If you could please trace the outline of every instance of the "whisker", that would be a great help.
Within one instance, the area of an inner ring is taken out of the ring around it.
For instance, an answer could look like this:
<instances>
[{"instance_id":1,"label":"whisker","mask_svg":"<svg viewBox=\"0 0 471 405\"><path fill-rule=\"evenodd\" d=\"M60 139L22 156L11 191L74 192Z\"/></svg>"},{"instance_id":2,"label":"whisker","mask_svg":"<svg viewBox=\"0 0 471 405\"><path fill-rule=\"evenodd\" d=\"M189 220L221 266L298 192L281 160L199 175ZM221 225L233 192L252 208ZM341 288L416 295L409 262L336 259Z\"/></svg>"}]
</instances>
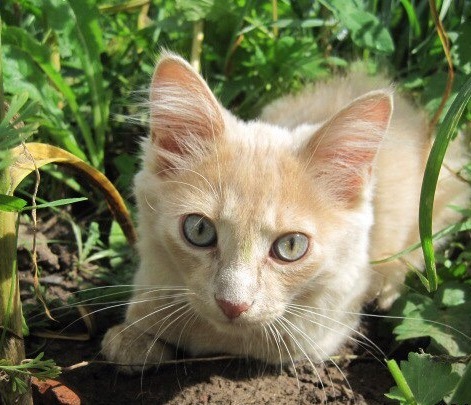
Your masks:
<instances>
[{"instance_id":1,"label":"whisker","mask_svg":"<svg viewBox=\"0 0 471 405\"><path fill-rule=\"evenodd\" d=\"M154 346L165 331L173 324L183 316L191 312L192 310L189 303L188 303L178 308L174 311L154 324L145 331L146 333L150 329L154 327L157 323L162 322L158 329L152 342L148 349L144 360L143 367L141 373L141 390L143 390L143 380L145 368L149 356ZM172 321L161 331L160 331L165 321L166 321L179 311L180 311L186 308L186 310ZM163 350L162 352L158 364L162 362Z\"/></svg>"},{"instance_id":2,"label":"whisker","mask_svg":"<svg viewBox=\"0 0 471 405\"><path fill-rule=\"evenodd\" d=\"M319 313L305 309L297 308L293 308L295 309L306 312L312 315L315 315L327 319L335 323L345 327L353 333L359 336L363 339L369 344L371 348L375 349L381 355L383 359L387 359L387 355L381 350L381 348L365 335L357 330L335 319ZM383 363L383 360L377 357L374 353L367 349L368 346L365 347L366 344L362 341L353 337L349 334L341 333L337 330L329 327L323 323L317 322L310 318L306 318L298 312L289 312L308 321L314 324L343 336L357 343L361 346L365 348L373 357L381 363ZM293 311L293 309L290 310Z\"/></svg>"},{"instance_id":3,"label":"whisker","mask_svg":"<svg viewBox=\"0 0 471 405\"><path fill-rule=\"evenodd\" d=\"M95 292L99 290L116 288L131 287L128 293L143 291L148 291L143 294L164 291L191 291L187 288L181 287L165 287L143 286L138 286L130 284L131 285L100 286L78 291L71 293L71 298L73 299L75 295L91 292L91 291ZM50 312L57 312L61 310L72 308L86 304L87 306L96 305L106 305L114 302L109 302L90 304L91 301L100 300L117 295L124 294L128 292L120 290L115 292L73 302L72 303L63 305L58 308L51 309ZM42 313L33 316L28 319L32 320L43 315ZM128 298L126 302L131 301ZM124 300L120 301L124 303Z\"/></svg>"},{"instance_id":4,"label":"whisker","mask_svg":"<svg viewBox=\"0 0 471 405\"><path fill-rule=\"evenodd\" d=\"M292 328L303 336L309 343L314 350L313 343L317 349L321 351L324 357L329 357L325 351L320 348L318 344L309 336L302 330L289 320L284 317L284 321L288 323ZM336 362L331 359L329 360L340 373L346 382L351 392L354 392L346 376L341 369L336 363ZM335 397L335 387L327 370L327 374L331 384L331 386L334 392ZM323 360L322 363L325 368L325 363ZM317 372L315 373L319 376ZM312 367L312 363L311 364Z\"/></svg>"},{"instance_id":5,"label":"whisker","mask_svg":"<svg viewBox=\"0 0 471 405\"><path fill-rule=\"evenodd\" d=\"M130 324L129 324L119 333L123 333L130 328L136 324L142 321L147 318L152 316L162 311L183 303L187 304L186 300L181 300L175 301L167 305L165 305L159 308L140 318ZM117 335L111 339L109 343L110 343L119 335ZM139 336L141 336L147 331L145 331ZM143 301L146 302L148 301Z\"/></svg>"},{"instance_id":6,"label":"whisker","mask_svg":"<svg viewBox=\"0 0 471 405\"><path fill-rule=\"evenodd\" d=\"M282 317L277 320L278 322L281 326L291 338L292 340L296 345L307 360L315 372L320 383L325 397L325 402L327 402L327 397L324 384L323 383L321 377L309 356L307 354L302 346L296 337L286 324L286 321L290 323L286 318ZM317 357L320 358L322 357L318 355L317 351L313 348ZM299 380L298 382L298 388L299 386Z\"/></svg>"},{"instance_id":7,"label":"whisker","mask_svg":"<svg viewBox=\"0 0 471 405\"><path fill-rule=\"evenodd\" d=\"M298 373L297 372L295 363L290 351L286 343L277 328L273 325L277 336L279 340L283 344L290 359L291 364L293 367L294 373L296 378L298 389L300 388L299 379ZM275 321L278 324L286 331L286 329L284 325L280 322L280 318Z\"/></svg>"},{"instance_id":8,"label":"whisker","mask_svg":"<svg viewBox=\"0 0 471 405\"><path fill-rule=\"evenodd\" d=\"M114 301L103 303L88 303L87 306L91 306L106 305L106 307L95 310L80 317L76 319L59 332L61 333L63 332L76 323L85 318L100 312L124 306L130 305L134 303L138 303L153 302L166 299L171 299L190 295L195 294L190 292L186 292L182 293L155 297L153 297L135 301L125 300ZM74 308L81 305L88 300L81 301L83 302L69 304L58 308L51 309L50 312L55 312L66 309ZM43 315L44 314L39 314L30 318L30 320L33 320ZM155 291L149 291L143 294L151 293Z\"/></svg>"},{"instance_id":9,"label":"whisker","mask_svg":"<svg viewBox=\"0 0 471 405\"><path fill-rule=\"evenodd\" d=\"M356 315L364 316L374 318L388 319L407 320L426 322L436 325L444 327L453 331L470 341L471 341L471 336L469 336L459 330L455 328L450 325L437 321L421 318L407 317L387 315L373 314L364 313L358 312L342 311L333 309L319 308L312 307L299 305L295 304L289 304L292 306L299 307L300 309L305 308L313 309L317 309L330 312L342 313ZM323 315L315 313L317 315Z\"/></svg>"},{"instance_id":10,"label":"whisker","mask_svg":"<svg viewBox=\"0 0 471 405\"><path fill-rule=\"evenodd\" d=\"M279 342L279 332L277 336L277 333L276 335L273 329L275 327L270 324L265 325L268 327L271 335L274 341L277 348L279 354L280 374L282 373L283 369L283 364L282 353L281 348Z\"/></svg>"}]
</instances>

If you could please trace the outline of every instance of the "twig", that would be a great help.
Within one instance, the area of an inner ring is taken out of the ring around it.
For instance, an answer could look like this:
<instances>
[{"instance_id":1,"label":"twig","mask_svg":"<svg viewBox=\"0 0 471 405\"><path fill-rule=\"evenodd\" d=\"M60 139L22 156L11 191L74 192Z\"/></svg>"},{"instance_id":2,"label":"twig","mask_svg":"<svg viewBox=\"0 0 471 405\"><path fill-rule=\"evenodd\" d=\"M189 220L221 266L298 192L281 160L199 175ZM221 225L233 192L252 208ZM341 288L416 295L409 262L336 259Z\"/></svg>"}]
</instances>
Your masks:
<instances>
[{"instance_id":1,"label":"twig","mask_svg":"<svg viewBox=\"0 0 471 405\"><path fill-rule=\"evenodd\" d=\"M448 76L445 90L443 94L442 99L438 108L430 123L430 132L432 132L436 125L442 113L446 103L451 93L452 88L454 80L454 71L453 64L450 51L450 45L448 37L445 31L442 23L439 17L436 7L435 0L429 0L430 9L437 31L439 37L443 48L448 65Z\"/></svg>"},{"instance_id":2,"label":"twig","mask_svg":"<svg viewBox=\"0 0 471 405\"><path fill-rule=\"evenodd\" d=\"M202 45L204 38L204 31L203 33L204 25L204 19L199 20L194 22L193 27L193 34L191 56L191 64L197 72L201 72L201 64L200 60L202 49Z\"/></svg>"},{"instance_id":3,"label":"twig","mask_svg":"<svg viewBox=\"0 0 471 405\"><path fill-rule=\"evenodd\" d=\"M3 77L3 70L2 51L1 53L2 47L1 35L2 29L2 20L0 15L0 122L2 121L5 115L4 98Z\"/></svg>"},{"instance_id":4,"label":"twig","mask_svg":"<svg viewBox=\"0 0 471 405\"><path fill-rule=\"evenodd\" d=\"M278 7L277 0L272 0L272 9L273 23L274 21L273 28L273 33L275 37L278 37L279 31L278 24L277 26L278 18Z\"/></svg>"},{"instance_id":5,"label":"twig","mask_svg":"<svg viewBox=\"0 0 471 405\"><path fill-rule=\"evenodd\" d=\"M172 360L162 361L158 363L132 364L126 364L118 363L110 361L102 360L97 360L83 361L79 363L69 366L65 367L61 367L61 371L65 372L88 366L92 364L99 364L119 366L126 367L139 367L160 366L181 364L209 362L213 361L228 360L238 359L240 357L232 356L217 356L213 357L205 357L189 358L176 360Z\"/></svg>"},{"instance_id":6,"label":"twig","mask_svg":"<svg viewBox=\"0 0 471 405\"><path fill-rule=\"evenodd\" d=\"M33 224L32 258L34 288L36 295L42 304L46 314L49 319L54 320L48 308L44 298L40 290L39 279L39 269L37 261L37 220L36 199L39 187L41 176L40 178L40 173L34 158L27 148L25 143L23 141L22 145L25 153L34 165L35 176L35 181L34 190L32 196L32 211L31 209Z\"/></svg>"}]
</instances>

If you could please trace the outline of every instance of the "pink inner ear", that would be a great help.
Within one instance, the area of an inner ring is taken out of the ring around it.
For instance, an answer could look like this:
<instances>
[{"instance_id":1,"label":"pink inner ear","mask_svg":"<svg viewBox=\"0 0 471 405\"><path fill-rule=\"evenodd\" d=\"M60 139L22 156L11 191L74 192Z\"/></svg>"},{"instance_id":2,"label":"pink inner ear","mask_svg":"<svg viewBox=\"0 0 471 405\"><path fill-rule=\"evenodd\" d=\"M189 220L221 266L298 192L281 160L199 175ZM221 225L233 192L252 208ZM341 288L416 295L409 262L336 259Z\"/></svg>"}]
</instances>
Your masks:
<instances>
[{"instance_id":1,"label":"pink inner ear","mask_svg":"<svg viewBox=\"0 0 471 405\"><path fill-rule=\"evenodd\" d=\"M361 108L363 115L363 119L372 123L384 129L386 129L389 123L390 118L392 111L392 106L390 98L386 94L381 97L375 97L370 100L365 100L365 102L361 104Z\"/></svg>"},{"instance_id":2,"label":"pink inner ear","mask_svg":"<svg viewBox=\"0 0 471 405\"><path fill-rule=\"evenodd\" d=\"M384 92L374 92L355 100L348 106L333 117L318 131L308 145L308 150L311 154L309 158L310 164L325 182L327 190L334 194L338 200L353 204L361 196L364 188L369 180L373 163L389 124L392 108L391 96Z\"/></svg>"},{"instance_id":3,"label":"pink inner ear","mask_svg":"<svg viewBox=\"0 0 471 405\"><path fill-rule=\"evenodd\" d=\"M153 87L158 86L159 80L170 81L183 84L188 78L187 70L181 67L181 65L172 60L163 60L159 65L157 69L153 78Z\"/></svg>"},{"instance_id":4,"label":"pink inner ear","mask_svg":"<svg viewBox=\"0 0 471 405\"><path fill-rule=\"evenodd\" d=\"M168 58L161 61L157 67L152 80L152 88L156 89L164 83L173 83L174 85L190 89L194 86L196 91L201 91L211 97L212 97L212 93L196 71L194 71L192 67L179 58Z\"/></svg>"},{"instance_id":5,"label":"pink inner ear","mask_svg":"<svg viewBox=\"0 0 471 405\"><path fill-rule=\"evenodd\" d=\"M183 156L191 153L190 143L196 139L212 139L222 134L224 126L221 110L217 101L204 81L192 67L181 58L174 56L168 56L163 58L155 70L150 93L151 119L151 134L153 142L162 150L176 155ZM172 166L168 160L162 164Z\"/></svg>"}]
</instances>

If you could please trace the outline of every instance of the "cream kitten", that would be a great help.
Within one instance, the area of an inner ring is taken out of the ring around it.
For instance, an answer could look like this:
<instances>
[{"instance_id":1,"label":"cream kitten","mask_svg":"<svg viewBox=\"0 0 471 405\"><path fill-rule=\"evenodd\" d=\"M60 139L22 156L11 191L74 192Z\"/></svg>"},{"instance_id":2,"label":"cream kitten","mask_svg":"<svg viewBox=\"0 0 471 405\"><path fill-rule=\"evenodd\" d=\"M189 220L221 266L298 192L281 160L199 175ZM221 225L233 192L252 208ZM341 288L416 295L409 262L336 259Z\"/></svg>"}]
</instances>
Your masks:
<instances>
[{"instance_id":1,"label":"cream kitten","mask_svg":"<svg viewBox=\"0 0 471 405\"><path fill-rule=\"evenodd\" d=\"M220 105L204 81L182 58L166 53L156 67L150 91L151 135L143 144L143 165L135 180L139 217L139 251L141 262L134 281L135 290L123 324L110 328L102 342L103 352L108 359L140 370L143 364L156 363L174 357L176 346L193 355L224 353L255 358L271 363L284 363L305 357L317 363L331 355L354 333L363 303L376 297L383 308L394 302L407 270L398 262L370 268L369 261L389 256L418 241L417 218L420 184L430 146L425 118L402 97L394 96L386 81L380 78L375 80L361 73L353 73L276 101L265 109L259 121L242 122ZM457 213L445 207L449 204L463 204L470 191L451 174L443 173L436 202L435 223L438 229L457 219ZM420 255L417 251L406 259L420 266ZM452 162L458 165L463 162L457 147Z\"/></svg>"}]
</instances>

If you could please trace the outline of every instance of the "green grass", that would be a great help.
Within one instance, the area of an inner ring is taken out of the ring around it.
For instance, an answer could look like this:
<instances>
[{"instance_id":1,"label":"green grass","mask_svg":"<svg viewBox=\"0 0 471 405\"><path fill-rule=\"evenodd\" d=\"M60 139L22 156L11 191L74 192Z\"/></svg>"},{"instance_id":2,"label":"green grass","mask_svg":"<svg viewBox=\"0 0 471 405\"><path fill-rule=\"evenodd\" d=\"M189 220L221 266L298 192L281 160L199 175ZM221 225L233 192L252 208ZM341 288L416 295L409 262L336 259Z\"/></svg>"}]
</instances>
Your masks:
<instances>
[{"instance_id":1,"label":"green grass","mask_svg":"<svg viewBox=\"0 0 471 405\"><path fill-rule=\"evenodd\" d=\"M10 163L7 150L35 132L35 140L60 146L107 174L126 196L130 195L131 180L137 164L136 154L139 137L145 134L146 113L141 106L159 49L168 48L188 58L200 59L201 71L222 103L243 118L254 118L266 103L287 92L295 92L310 82L344 71L353 60L364 60L372 72L386 70L413 99L424 106L432 119L442 102L450 70L428 0L354 1L329 0L267 1L243 0L150 0L5 0L0 3L1 30L0 79L0 107L5 98L11 106L9 112L0 109L0 170ZM410 284L417 292L405 294L393 309L398 316L438 320L466 331L468 300L460 301L456 296L467 296L470 282L471 244L464 232L469 231L469 210L465 210L466 221L441 232L438 236L455 232L459 238L442 254L435 254L432 243L431 213L438 172L449 141L455 136L457 128L469 130L471 86L471 0L434 2L449 40L449 54L454 70L454 81L439 117L438 135L427 165L420 210L420 228L426 261L426 275L410 277ZM75 234L82 253L82 263L92 260L119 269L125 259L116 255L124 246L122 235L108 237L111 220L92 225L106 208L102 200L91 196L89 203L98 215L90 220L93 237L83 238L86 231L75 224ZM469 366L457 368L456 358L465 354L454 351L449 343L456 335L430 329L424 320L423 328L433 344L427 350L434 355L449 356L447 362L459 378L447 400L464 398L466 387L471 385ZM53 201L90 195L70 176L49 168L51 175L42 180L38 198ZM407 392L394 391L397 401L423 403L410 380L430 358L414 358L394 369L403 387L410 386ZM404 319L393 326L397 342L409 339L417 331ZM18 112L26 125L20 131L10 120ZM437 379L451 373L445 365L436 369ZM199 44L195 36L198 30L204 33L204 40ZM99 276L106 280L114 279L104 269ZM1 201L0 205L19 204L19 200ZM31 183L25 181L24 189L31 191ZM135 120L144 122L143 126L135 125Z\"/></svg>"}]
</instances>

